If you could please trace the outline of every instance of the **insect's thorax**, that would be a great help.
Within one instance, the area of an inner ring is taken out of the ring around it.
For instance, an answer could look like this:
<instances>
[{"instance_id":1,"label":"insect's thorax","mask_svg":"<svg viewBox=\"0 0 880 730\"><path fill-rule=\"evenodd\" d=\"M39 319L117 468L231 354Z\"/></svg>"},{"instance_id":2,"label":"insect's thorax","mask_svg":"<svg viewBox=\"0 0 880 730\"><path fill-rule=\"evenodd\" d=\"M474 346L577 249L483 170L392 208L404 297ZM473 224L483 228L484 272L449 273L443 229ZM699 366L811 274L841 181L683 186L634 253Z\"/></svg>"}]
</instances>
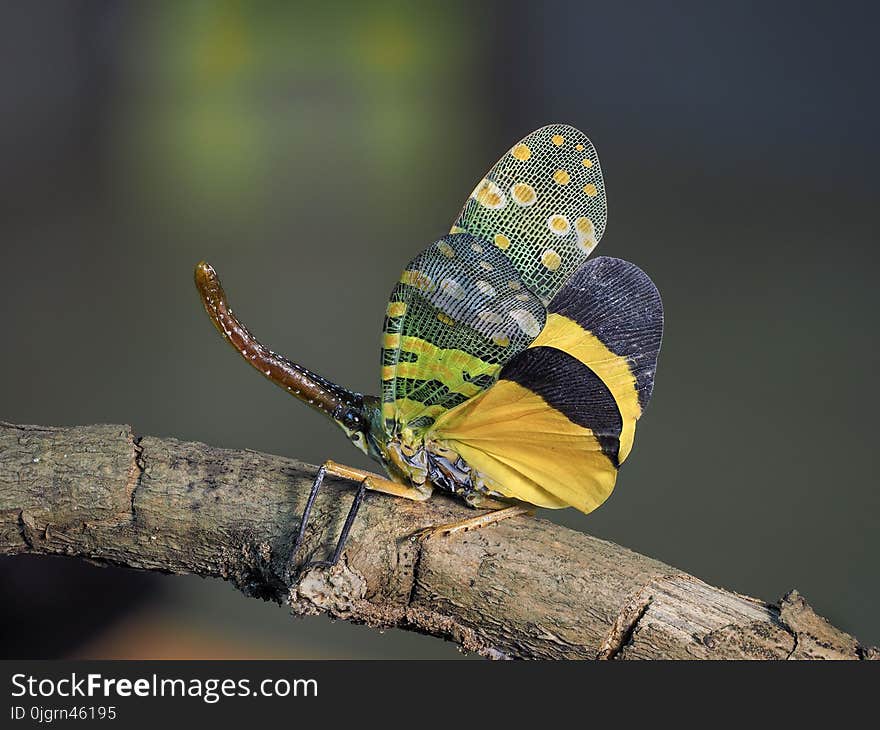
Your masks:
<instances>
[{"instance_id":1,"label":"insect's thorax","mask_svg":"<svg viewBox=\"0 0 880 730\"><path fill-rule=\"evenodd\" d=\"M502 496L489 486L484 475L474 469L456 452L430 440L422 441L412 444L394 438L386 446L386 469L394 479L417 487L428 486L440 489L456 495L470 502L476 495Z\"/></svg>"}]
</instances>

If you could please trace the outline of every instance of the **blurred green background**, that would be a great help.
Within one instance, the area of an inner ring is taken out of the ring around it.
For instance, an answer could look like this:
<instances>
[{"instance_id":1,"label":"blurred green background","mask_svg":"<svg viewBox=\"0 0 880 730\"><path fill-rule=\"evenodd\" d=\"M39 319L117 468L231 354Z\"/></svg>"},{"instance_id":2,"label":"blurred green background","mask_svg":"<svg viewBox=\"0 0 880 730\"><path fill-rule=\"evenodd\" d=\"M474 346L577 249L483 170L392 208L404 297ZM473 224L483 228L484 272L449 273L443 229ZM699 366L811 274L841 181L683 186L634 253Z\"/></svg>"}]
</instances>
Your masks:
<instances>
[{"instance_id":1,"label":"blurred green background","mask_svg":"<svg viewBox=\"0 0 880 730\"><path fill-rule=\"evenodd\" d=\"M671 563L712 583L772 601L796 586L819 612L868 643L880 643L878 561L876 272L878 259L877 9L869 3L473 3L93 2L0 4L0 302L4 326L0 378L0 419L42 424L132 423L136 431L294 456L317 464L328 458L368 465L332 426L257 376L222 342L204 315L191 282L192 265L204 257L218 268L237 312L267 344L346 386L366 392L378 390L378 340L387 296L405 262L445 232L483 172L522 135L549 122L566 121L588 132L600 153L608 189L610 221L600 252L632 260L651 274L664 296L667 322L654 399L613 497L595 514L547 513L550 518ZM456 657L452 644L392 630L384 634L320 618L292 620L283 608L245 598L223 582L101 569L61 558L0 560L0 636L9 657Z\"/></svg>"}]
</instances>

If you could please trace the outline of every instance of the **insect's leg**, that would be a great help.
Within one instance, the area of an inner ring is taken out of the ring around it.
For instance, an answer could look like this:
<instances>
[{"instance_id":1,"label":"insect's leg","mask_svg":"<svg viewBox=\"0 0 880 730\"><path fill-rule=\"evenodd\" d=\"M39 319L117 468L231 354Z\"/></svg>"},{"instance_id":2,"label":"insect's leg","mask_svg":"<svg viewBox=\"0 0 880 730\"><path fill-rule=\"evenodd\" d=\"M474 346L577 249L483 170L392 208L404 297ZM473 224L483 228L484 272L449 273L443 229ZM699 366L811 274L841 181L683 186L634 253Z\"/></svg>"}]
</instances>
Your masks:
<instances>
[{"instance_id":1,"label":"insect's leg","mask_svg":"<svg viewBox=\"0 0 880 730\"><path fill-rule=\"evenodd\" d=\"M418 539L427 539L439 535L446 536L461 532L483 528L509 518L526 514L534 514L534 507L523 504L516 504L491 511L478 516L442 525L430 527L415 534Z\"/></svg>"},{"instance_id":2,"label":"insect's leg","mask_svg":"<svg viewBox=\"0 0 880 730\"><path fill-rule=\"evenodd\" d=\"M404 485L381 476L361 469L344 465L328 460L324 465L326 473L340 478L358 482L365 482L368 490L405 498L415 501L424 501L431 496L432 488L426 484L419 488Z\"/></svg>"},{"instance_id":3,"label":"insect's leg","mask_svg":"<svg viewBox=\"0 0 880 730\"><path fill-rule=\"evenodd\" d=\"M317 561L311 561L307 563L302 567L301 572L305 572L313 568L320 567L333 567L338 561L349 535L350 531L364 498L366 489L366 479L360 483L360 484L340 534L337 544L333 553L329 560Z\"/></svg>"},{"instance_id":4,"label":"insect's leg","mask_svg":"<svg viewBox=\"0 0 880 730\"><path fill-rule=\"evenodd\" d=\"M289 574L292 573L293 562L303 543L309 517L319 490L327 474L360 483L333 554L329 560L309 562L300 569L300 573L314 567L331 567L336 564L343 550L353 524L364 498L366 490L374 491L417 501L423 501L429 498L431 494L430 487L419 489L402 485L370 472L347 466L328 460L319 468L309 494L300 522L298 532L291 553Z\"/></svg>"},{"instance_id":5,"label":"insect's leg","mask_svg":"<svg viewBox=\"0 0 880 730\"><path fill-rule=\"evenodd\" d=\"M314 504L319 489L323 482L324 477L326 473L326 466L322 465L318 470L314 481L312 485L306 505L300 519L299 529L291 552L291 557L295 556L302 544L311 510Z\"/></svg>"}]
</instances>

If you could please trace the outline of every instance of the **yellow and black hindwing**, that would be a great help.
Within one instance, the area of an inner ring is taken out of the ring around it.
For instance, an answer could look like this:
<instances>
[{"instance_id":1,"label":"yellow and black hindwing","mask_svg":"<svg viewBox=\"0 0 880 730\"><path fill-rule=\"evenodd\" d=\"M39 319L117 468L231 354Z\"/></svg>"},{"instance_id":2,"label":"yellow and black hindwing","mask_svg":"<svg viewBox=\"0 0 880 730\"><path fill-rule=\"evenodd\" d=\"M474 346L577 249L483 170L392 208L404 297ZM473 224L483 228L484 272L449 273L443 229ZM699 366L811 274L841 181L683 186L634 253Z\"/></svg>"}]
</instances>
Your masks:
<instances>
[{"instance_id":1,"label":"yellow and black hindwing","mask_svg":"<svg viewBox=\"0 0 880 730\"><path fill-rule=\"evenodd\" d=\"M663 310L659 293L650 278L635 265L618 259L603 257L584 263L558 292L549 305L545 326L535 340L504 366L495 385L439 417L426 436L457 452L486 479L487 486L504 495L549 508L572 506L587 513L599 506L612 492L619 467L631 451L636 423L650 400L663 329Z\"/></svg>"}]
</instances>

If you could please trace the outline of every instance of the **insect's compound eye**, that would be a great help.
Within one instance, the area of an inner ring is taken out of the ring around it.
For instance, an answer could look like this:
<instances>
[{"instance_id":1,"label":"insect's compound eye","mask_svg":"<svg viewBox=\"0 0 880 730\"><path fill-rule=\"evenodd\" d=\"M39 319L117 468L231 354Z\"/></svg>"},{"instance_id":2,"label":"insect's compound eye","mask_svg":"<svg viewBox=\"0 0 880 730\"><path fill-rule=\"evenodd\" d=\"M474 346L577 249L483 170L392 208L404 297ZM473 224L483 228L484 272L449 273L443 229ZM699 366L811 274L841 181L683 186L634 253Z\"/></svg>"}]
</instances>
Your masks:
<instances>
[{"instance_id":1,"label":"insect's compound eye","mask_svg":"<svg viewBox=\"0 0 880 730\"><path fill-rule=\"evenodd\" d=\"M351 409L344 414L341 422L348 430L356 432L352 435L353 440L357 440L360 435L358 432L362 430L364 425L363 418L358 411Z\"/></svg>"}]
</instances>

